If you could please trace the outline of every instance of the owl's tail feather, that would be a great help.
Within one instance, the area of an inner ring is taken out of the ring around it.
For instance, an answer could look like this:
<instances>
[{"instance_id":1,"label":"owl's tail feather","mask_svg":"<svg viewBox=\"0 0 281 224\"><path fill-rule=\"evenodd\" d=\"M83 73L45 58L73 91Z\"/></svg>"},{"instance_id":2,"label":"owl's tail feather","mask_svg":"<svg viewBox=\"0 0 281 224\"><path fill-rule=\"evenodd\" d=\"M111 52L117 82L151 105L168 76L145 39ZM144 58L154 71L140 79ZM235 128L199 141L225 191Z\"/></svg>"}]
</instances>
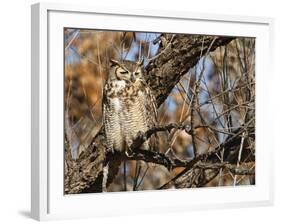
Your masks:
<instances>
[{"instance_id":1,"label":"owl's tail feather","mask_svg":"<svg viewBox=\"0 0 281 224\"><path fill-rule=\"evenodd\" d=\"M121 165L121 161L112 161L110 162L109 163L109 170L107 183L107 187L113 182L119 171Z\"/></svg>"},{"instance_id":2,"label":"owl's tail feather","mask_svg":"<svg viewBox=\"0 0 281 224\"><path fill-rule=\"evenodd\" d=\"M109 169L109 165L107 162L107 165L103 167L103 175L102 186L102 190L103 192L107 192L107 185L108 175Z\"/></svg>"},{"instance_id":3,"label":"owl's tail feather","mask_svg":"<svg viewBox=\"0 0 281 224\"><path fill-rule=\"evenodd\" d=\"M107 189L112 182L113 182L119 171L121 165L121 161L109 161L103 168L103 179L102 186L103 192L107 192Z\"/></svg>"}]
</instances>

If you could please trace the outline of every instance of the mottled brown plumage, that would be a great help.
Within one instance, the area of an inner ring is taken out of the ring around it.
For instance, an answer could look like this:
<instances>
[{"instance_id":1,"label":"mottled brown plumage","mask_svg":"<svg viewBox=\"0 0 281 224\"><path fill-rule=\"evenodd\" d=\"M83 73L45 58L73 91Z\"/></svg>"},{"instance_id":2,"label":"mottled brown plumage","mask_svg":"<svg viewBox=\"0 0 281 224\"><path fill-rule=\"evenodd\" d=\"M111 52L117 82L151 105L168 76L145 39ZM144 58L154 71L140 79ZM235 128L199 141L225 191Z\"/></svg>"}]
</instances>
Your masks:
<instances>
[{"instance_id":1,"label":"mottled brown plumage","mask_svg":"<svg viewBox=\"0 0 281 224\"><path fill-rule=\"evenodd\" d=\"M120 62L116 61L112 61L108 79L104 89L103 106L103 112L107 150L127 151L139 131L144 132L156 124L157 113L155 99L144 79L142 74L141 63L137 63L130 61L126 61ZM152 147L147 141L140 148L148 150Z\"/></svg>"},{"instance_id":2,"label":"mottled brown plumage","mask_svg":"<svg viewBox=\"0 0 281 224\"><path fill-rule=\"evenodd\" d=\"M144 80L141 67L142 63L139 62L125 61L120 62L112 60L108 79L103 92L103 119L105 131L106 145L106 150L114 152L114 150L128 153L132 150L130 147L138 132L144 132L156 124L157 112L155 99L150 89ZM106 191L109 184L111 183L118 172L121 162L118 161L108 163L103 169L103 191ZM142 144L141 149L150 150L148 149L155 150L156 142L154 135L150 139Z\"/></svg>"}]
</instances>

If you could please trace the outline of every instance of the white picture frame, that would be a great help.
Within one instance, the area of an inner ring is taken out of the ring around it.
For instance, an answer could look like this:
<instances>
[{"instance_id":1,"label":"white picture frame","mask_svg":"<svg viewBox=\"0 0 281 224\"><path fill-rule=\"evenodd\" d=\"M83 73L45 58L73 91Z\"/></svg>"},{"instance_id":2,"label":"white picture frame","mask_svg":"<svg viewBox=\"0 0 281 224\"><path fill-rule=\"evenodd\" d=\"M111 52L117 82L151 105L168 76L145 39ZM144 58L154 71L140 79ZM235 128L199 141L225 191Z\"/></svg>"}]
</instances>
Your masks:
<instances>
[{"instance_id":1,"label":"white picture frame","mask_svg":"<svg viewBox=\"0 0 281 224\"><path fill-rule=\"evenodd\" d=\"M109 216L146 213L184 211L194 209L201 209L271 205L273 201L273 169L272 144L270 140L270 135L266 132L270 127L270 112L266 92L270 87L269 77L271 73L270 59L272 55L273 43L273 19L269 18L207 14L184 12L172 12L148 10L102 9L86 6L39 3L32 6L32 127L31 206L31 214L34 219L41 220ZM200 34L244 36L253 36L257 38L256 57L257 96L256 135L257 154L256 163L256 185L245 187L227 187L181 190L154 191L102 194L64 195L63 190L63 85L63 27L97 28L102 29L156 31L169 32L188 32ZM124 209L122 205L131 204Z\"/></svg>"}]
</instances>

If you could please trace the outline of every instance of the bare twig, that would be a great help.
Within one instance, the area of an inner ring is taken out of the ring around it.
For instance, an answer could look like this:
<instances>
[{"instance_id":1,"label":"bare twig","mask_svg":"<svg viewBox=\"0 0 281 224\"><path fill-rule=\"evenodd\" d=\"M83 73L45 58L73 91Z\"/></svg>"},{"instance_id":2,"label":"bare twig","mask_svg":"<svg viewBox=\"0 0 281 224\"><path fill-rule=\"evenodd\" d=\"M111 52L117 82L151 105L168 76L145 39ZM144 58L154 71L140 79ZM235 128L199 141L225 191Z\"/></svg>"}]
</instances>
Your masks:
<instances>
[{"instance_id":1,"label":"bare twig","mask_svg":"<svg viewBox=\"0 0 281 224\"><path fill-rule=\"evenodd\" d=\"M237 167L236 165L225 163L205 163L199 162L199 163L194 166L194 167L204 169L223 169L227 170L236 175L254 175L255 173L255 171L253 170L251 170L247 167L241 167L243 166Z\"/></svg>"},{"instance_id":2,"label":"bare twig","mask_svg":"<svg viewBox=\"0 0 281 224\"><path fill-rule=\"evenodd\" d=\"M245 136L245 132L243 132L241 140L241 142L238 155L237 163L236 168L238 169L240 164L242 152L244 142ZM234 187L236 185L237 177L237 175L235 175L233 183Z\"/></svg>"},{"instance_id":3,"label":"bare twig","mask_svg":"<svg viewBox=\"0 0 281 224\"><path fill-rule=\"evenodd\" d=\"M123 179L124 187L124 191L127 191L127 175L126 170L127 172L126 167L126 160L124 160L123 163Z\"/></svg>"},{"instance_id":4,"label":"bare twig","mask_svg":"<svg viewBox=\"0 0 281 224\"><path fill-rule=\"evenodd\" d=\"M162 51L153 57L148 59L150 61L152 61L156 59L167 51L171 46L172 42L174 39L176 35L174 33L168 43Z\"/></svg>"},{"instance_id":5,"label":"bare twig","mask_svg":"<svg viewBox=\"0 0 281 224\"><path fill-rule=\"evenodd\" d=\"M79 30L77 31L76 32L73 36L71 40L69 42L65 48L66 51L69 47L70 47L73 42L77 37L79 33Z\"/></svg>"},{"instance_id":6,"label":"bare twig","mask_svg":"<svg viewBox=\"0 0 281 224\"><path fill-rule=\"evenodd\" d=\"M199 76L197 80L196 81L195 86L193 92L194 96L191 101L191 123L190 121L191 129L192 142L194 154L196 156L198 152L197 151L196 141L195 139L196 135L194 127L194 120L196 108L195 110L195 104L197 101L198 96L199 92L199 88L205 69L205 64L206 56L205 56L202 63L202 68ZM212 42L210 44L207 50L206 54L207 56L209 52L216 39L215 37ZM204 39L203 37L202 46L202 47L200 55L202 56L202 54L204 43Z\"/></svg>"}]
</instances>

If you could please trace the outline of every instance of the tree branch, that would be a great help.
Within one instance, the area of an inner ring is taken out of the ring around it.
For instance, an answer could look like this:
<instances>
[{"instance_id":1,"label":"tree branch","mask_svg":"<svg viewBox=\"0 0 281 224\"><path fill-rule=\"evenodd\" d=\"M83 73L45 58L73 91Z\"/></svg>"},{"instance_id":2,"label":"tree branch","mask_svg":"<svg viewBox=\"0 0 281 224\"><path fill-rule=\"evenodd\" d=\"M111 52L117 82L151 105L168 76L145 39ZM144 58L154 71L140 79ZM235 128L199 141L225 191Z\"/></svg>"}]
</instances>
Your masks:
<instances>
[{"instance_id":1,"label":"tree branch","mask_svg":"<svg viewBox=\"0 0 281 224\"><path fill-rule=\"evenodd\" d=\"M170 124L165 126L157 126L150 129L144 133L139 132L138 136L136 138L133 142L130 148L131 148L130 154L124 153L119 152L121 151L108 152L106 155L106 163L110 161L135 160L141 160L147 162L165 166L168 170L173 169L179 167L183 167L187 170L194 166L197 162L201 161L210 162L210 164L214 164L213 168L219 169L217 164L220 164L234 172L234 168L226 165L228 164L232 164L236 165L236 160L231 159L234 155L225 160L224 159L225 163L220 163L216 156L217 153L224 147L229 149L227 155L231 154L231 147L235 147L240 145L239 141L244 130L243 128L236 130L236 134L230 137L223 143L211 151L198 155L192 159L188 160L181 160L177 158L171 158L162 153L151 151L139 149L139 148L152 134L163 131L170 131L175 128L178 129L186 130L187 134L191 132L189 126L183 125L174 124ZM242 138L245 138L244 134ZM248 156L249 150L247 154ZM208 167L211 168L211 166Z\"/></svg>"},{"instance_id":2,"label":"tree branch","mask_svg":"<svg viewBox=\"0 0 281 224\"><path fill-rule=\"evenodd\" d=\"M153 60L151 60L145 69L145 77L148 84L152 90L155 96L158 106L159 106L163 103L174 87L179 81L182 76L188 72L188 70L195 66L199 60L201 56L204 56L210 46L209 52L214 51L217 47L222 46L227 44L235 38L231 37L221 37L196 35L175 34L162 34L162 47L160 47L159 52L163 52ZM167 42L166 46L163 42ZM214 43L211 45L212 41Z\"/></svg>"},{"instance_id":3,"label":"tree branch","mask_svg":"<svg viewBox=\"0 0 281 224\"><path fill-rule=\"evenodd\" d=\"M173 129L184 130L188 133L190 134L190 128L188 125L171 123L172 124L165 125L161 125L155 126L150 129L144 133L143 132L139 132L136 137L131 146L129 147L133 150L136 150L140 148L140 146L154 134L158 132L168 131L169 132Z\"/></svg>"}]
</instances>

